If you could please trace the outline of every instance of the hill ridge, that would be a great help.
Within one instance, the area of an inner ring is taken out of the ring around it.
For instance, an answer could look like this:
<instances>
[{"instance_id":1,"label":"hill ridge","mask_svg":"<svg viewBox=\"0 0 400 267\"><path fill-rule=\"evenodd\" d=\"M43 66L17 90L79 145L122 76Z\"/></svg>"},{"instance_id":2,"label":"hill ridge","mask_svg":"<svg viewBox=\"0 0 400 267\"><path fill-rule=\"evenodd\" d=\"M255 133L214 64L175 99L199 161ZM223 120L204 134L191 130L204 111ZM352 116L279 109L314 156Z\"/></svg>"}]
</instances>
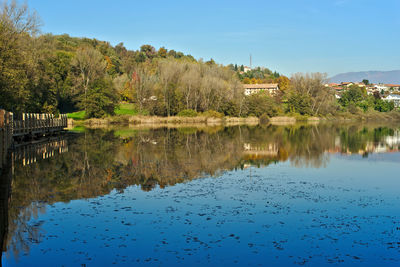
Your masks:
<instances>
[{"instance_id":1,"label":"hill ridge","mask_svg":"<svg viewBox=\"0 0 400 267\"><path fill-rule=\"evenodd\" d=\"M367 71L351 72L341 73L334 76L330 78L330 82L337 83L350 81L355 82L360 82L364 79L368 79L370 83L395 83L400 84L400 70L392 70L390 71Z\"/></svg>"}]
</instances>

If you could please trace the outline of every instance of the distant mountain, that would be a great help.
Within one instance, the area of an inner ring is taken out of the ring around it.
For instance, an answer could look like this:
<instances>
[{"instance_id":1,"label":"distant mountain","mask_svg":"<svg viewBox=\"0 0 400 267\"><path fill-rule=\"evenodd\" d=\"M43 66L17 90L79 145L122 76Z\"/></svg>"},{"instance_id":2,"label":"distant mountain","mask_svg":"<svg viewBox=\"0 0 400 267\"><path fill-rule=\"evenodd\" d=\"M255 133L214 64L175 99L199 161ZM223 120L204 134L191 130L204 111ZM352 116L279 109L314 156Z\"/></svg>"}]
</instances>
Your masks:
<instances>
[{"instance_id":1,"label":"distant mountain","mask_svg":"<svg viewBox=\"0 0 400 267\"><path fill-rule=\"evenodd\" d=\"M330 82L334 83L347 82L360 82L364 79L368 79L370 83L387 83L400 84L400 70L394 70L392 71L375 71L355 72L341 73L330 78Z\"/></svg>"}]
</instances>

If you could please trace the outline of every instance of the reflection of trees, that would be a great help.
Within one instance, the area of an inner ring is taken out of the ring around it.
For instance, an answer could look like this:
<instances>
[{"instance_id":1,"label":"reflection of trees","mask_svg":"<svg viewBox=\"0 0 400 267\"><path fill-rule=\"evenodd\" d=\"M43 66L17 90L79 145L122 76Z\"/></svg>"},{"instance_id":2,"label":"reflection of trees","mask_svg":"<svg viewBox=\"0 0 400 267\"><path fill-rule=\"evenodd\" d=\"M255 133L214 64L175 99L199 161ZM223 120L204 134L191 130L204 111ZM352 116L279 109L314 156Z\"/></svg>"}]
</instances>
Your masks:
<instances>
[{"instance_id":1,"label":"reflection of trees","mask_svg":"<svg viewBox=\"0 0 400 267\"><path fill-rule=\"evenodd\" d=\"M123 166L119 182L122 187L131 184L140 184L144 190L149 190L158 184L162 187L167 185L171 185L205 175L215 175L218 171L232 169L240 160L242 148L240 141L230 137L231 132L224 131L224 130L213 133L206 133L202 131L184 134L176 130L166 129L162 129L145 133L140 133L125 144L120 151L117 157L117 161Z\"/></svg>"},{"instance_id":2,"label":"reflection of trees","mask_svg":"<svg viewBox=\"0 0 400 267\"><path fill-rule=\"evenodd\" d=\"M365 155L368 153L367 149L367 145L374 147L380 144L386 136L392 136L395 134L395 130L393 128L385 127L379 127L369 128L365 126L353 125L347 127L343 127L337 130L339 137L340 135L341 153L364 153Z\"/></svg>"},{"instance_id":3,"label":"reflection of trees","mask_svg":"<svg viewBox=\"0 0 400 267\"><path fill-rule=\"evenodd\" d=\"M68 142L68 152L27 166L16 164L12 186L12 195L9 207L9 225L8 248L16 253L23 251L28 252L30 242L40 241L40 224L30 224L32 218L36 218L46 203L67 202L74 199L89 198L107 194L113 189L122 190L131 185L139 185L144 190L150 190L156 186L163 187L209 175L214 176L223 171L241 168L249 164L264 166L281 161L290 160L294 166L305 166L320 167L325 165L328 160L327 152L359 152L369 144L382 142L385 137L394 133L393 129L387 127L343 126L339 127L331 124L322 124L317 126L307 125L281 126L251 126L170 129L166 128L143 131L130 131L86 130L85 133Z\"/></svg>"},{"instance_id":4,"label":"reflection of trees","mask_svg":"<svg viewBox=\"0 0 400 267\"><path fill-rule=\"evenodd\" d=\"M6 242L8 223L8 211L9 207L8 206L10 191L12 175L11 168L6 162L10 160L9 155L0 155L4 160L4 164L0 167L0 243L1 253L6 247ZM0 256L0 267L2 260L2 253Z\"/></svg>"}]
</instances>

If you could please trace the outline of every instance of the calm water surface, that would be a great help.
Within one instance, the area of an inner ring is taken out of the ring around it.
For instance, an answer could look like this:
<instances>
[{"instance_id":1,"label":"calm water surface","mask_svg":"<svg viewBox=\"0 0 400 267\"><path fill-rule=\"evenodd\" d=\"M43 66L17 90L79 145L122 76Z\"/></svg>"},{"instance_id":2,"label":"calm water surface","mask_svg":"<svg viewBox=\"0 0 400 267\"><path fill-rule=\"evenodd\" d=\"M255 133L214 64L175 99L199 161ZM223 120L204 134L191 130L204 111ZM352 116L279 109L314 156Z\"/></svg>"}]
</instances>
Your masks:
<instances>
[{"instance_id":1,"label":"calm water surface","mask_svg":"<svg viewBox=\"0 0 400 267\"><path fill-rule=\"evenodd\" d=\"M400 126L392 125L313 125L271 126L250 126L138 130L130 129L92 130L80 129L76 132L33 145L18 148L9 158L9 168L3 170L2 183L10 186L2 186L1 208L4 215L1 226L3 235L2 266L110 266L114 265L189 266L253 265L274 266L296 265L383 266L400 266Z\"/></svg>"}]
</instances>

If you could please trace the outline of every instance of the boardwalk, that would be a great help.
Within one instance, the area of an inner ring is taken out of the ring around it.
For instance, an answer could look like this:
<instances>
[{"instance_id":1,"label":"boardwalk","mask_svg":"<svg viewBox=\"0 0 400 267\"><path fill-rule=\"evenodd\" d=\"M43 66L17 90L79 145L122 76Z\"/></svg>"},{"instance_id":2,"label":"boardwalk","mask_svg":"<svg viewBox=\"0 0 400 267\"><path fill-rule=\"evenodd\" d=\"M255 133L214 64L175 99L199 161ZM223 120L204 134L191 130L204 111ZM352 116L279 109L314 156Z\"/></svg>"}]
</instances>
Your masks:
<instances>
[{"instance_id":1,"label":"boardwalk","mask_svg":"<svg viewBox=\"0 0 400 267\"><path fill-rule=\"evenodd\" d=\"M63 129L67 127L67 116L64 114L59 115L59 117L55 117L51 114L44 114L24 113L17 115L7 111L0 109L0 155L2 155L7 155L7 151L11 146L14 139L21 139L32 138L50 135L54 133L62 131ZM1 156L0 161L0 168L2 168L5 161L5 159Z\"/></svg>"}]
</instances>

